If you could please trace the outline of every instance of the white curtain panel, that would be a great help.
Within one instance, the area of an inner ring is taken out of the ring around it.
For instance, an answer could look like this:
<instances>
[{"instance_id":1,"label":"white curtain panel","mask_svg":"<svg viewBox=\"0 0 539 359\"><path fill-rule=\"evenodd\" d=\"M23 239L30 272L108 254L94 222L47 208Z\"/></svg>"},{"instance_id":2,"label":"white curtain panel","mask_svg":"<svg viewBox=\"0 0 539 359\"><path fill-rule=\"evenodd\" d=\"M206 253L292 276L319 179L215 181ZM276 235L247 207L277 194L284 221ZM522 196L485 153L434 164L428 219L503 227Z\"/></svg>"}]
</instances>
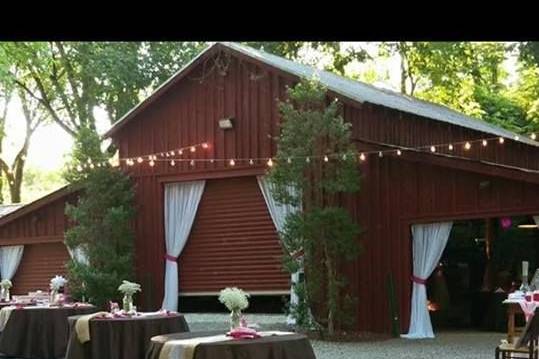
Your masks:
<instances>
[{"instance_id":1,"label":"white curtain panel","mask_svg":"<svg viewBox=\"0 0 539 359\"><path fill-rule=\"evenodd\" d=\"M288 214L295 213L301 210L301 208L291 205L278 203L272 195L272 189L273 185L269 182L265 176L257 176L257 180L261 191L265 200L267 207L273 222L278 232L282 232L284 228L286 217ZM290 298L291 304L297 305L299 300L293 289L293 285L298 282L299 277L299 273L293 273L291 276L291 281L292 285L290 293ZM290 315L287 319L287 324L295 324L293 319ZM289 187L290 194L295 189Z\"/></svg>"},{"instance_id":2,"label":"white curtain panel","mask_svg":"<svg viewBox=\"0 0 539 359\"><path fill-rule=\"evenodd\" d=\"M442 223L422 224L412 225L413 247L413 283L411 307L411 316L409 332L401 337L411 339L434 338L432 326L427 306L427 298L425 282L432 273L438 264L448 240L452 226L452 222L446 222Z\"/></svg>"},{"instance_id":3,"label":"white curtain panel","mask_svg":"<svg viewBox=\"0 0 539 359\"><path fill-rule=\"evenodd\" d=\"M83 248L79 247L73 248L73 249L66 245L66 247L69 253L70 257L76 261L77 262L82 264L89 265L89 260L87 255Z\"/></svg>"},{"instance_id":4,"label":"white curtain panel","mask_svg":"<svg viewBox=\"0 0 539 359\"><path fill-rule=\"evenodd\" d=\"M23 255L24 247L23 245L19 245L15 246L4 246L0 247L0 272L2 279L6 279L11 280L14 276L17 270Z\"/></svg>"},{"instance_id":5,"label":"white curtain panel","mask_svg":"<svg viewBox=\"0 0 539 359\"><path fill-rule=\"evenodd\" d=\"M535 215L537 216L533 216L533 221L534 219L535 224L539 226L539 215Z\"/></svg>"},{"instance_id":6,"label":"white curtain panel","mask_svg":"<svg viewBox=\"0 0 539 359\"><path fill-rule=\"evenodd\" d=\"M165 187L165 201L164 205L165 225L165 242L166 246L165 273L165 280L164 284L165 290L162 308L173 311L178 311L178 296L179 290L178 267L177 259L181 253L188 239L195 217L204 190L205 180L167 184Z\"/></svg>"}]
</instances>

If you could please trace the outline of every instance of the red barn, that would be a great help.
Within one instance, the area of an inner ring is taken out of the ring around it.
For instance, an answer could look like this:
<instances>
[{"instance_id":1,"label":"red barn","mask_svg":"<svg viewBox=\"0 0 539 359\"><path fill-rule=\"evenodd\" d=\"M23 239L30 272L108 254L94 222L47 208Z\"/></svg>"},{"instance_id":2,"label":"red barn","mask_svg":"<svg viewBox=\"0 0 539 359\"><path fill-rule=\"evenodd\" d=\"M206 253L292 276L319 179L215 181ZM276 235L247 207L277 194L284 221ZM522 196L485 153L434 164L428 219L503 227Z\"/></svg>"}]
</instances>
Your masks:
<instances>
[{"instance_id":1,"label":"red barn","mask_svg":"<svg viewBox=\"0 0 539 359\"><path fill-rule=\"evenodd\" d=\"M256 295L281 295L289 293L289 276L281 270L281 249L276 229L255 177L267 171L266 160L277 152L273 138L279 134L279 115L276 101L286 99L286 88L314 75L328 88L329 96L341 100L343 117L352 124L353 138L359 151L384 151L382 156L370 155L358 163L363 174L362 187L358 195L345 197L342 203L358 221L364 231L361 236L363 251L358 260L344 268L350 279L349 290L359 298L357 320L359 329L386 332L391 328L386 282L389 274L394 277L397 308L401 315L401 329L406 332L410 319L413 265L412 225L474 219L489 219L539 213L539 148L536 142L440 106L344 78L234 43L217 43L208 48L116 123L107 133L118 147L120 159L133 159L134 166L121 161L121 166L135 179L137 208L136 228L136 267L140 282L156 296L147 300L147 307L160 307L164 289L165 262L179 262L179 286L174 296L191 296L214 295L225 286L239 286ZM167 185L205 180L197 200L196 213L179 256L167 253L165 244L166 222L165 198ZM173 163L167 157L171 151L202 143L208 143L209 149L184 150L180 160Z\"/></svg>"}]
</instances>

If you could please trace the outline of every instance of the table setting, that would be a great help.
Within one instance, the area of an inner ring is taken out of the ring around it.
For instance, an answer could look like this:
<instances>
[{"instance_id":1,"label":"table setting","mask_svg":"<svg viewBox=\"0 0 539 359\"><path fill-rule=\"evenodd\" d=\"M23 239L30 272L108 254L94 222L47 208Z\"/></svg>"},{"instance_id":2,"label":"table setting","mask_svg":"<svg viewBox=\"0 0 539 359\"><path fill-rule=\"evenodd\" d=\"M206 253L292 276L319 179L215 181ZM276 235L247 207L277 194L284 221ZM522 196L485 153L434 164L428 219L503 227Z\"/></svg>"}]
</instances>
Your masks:
<instances>
[{"instance_id":1,"label":"table setting","mask_svg":"<svg viewBox=\"0 0 539 359\"><path fill-rule=\"evenodd\" d=\"M183 315L174 311L162 310L151 312L139 312L133 302L133 295L141 290L140 285L126 281L118 288L124 295L122 310L116 302L109 302L109 311L102 311L86 315L68 317L69 335L69 341L65 357L67 359L100 359L113 358L118 359L143 358L148 349L151 337L159 335L190 331Z\"/></svg>"},{"instance_id":2,"label":"table setting","mask_svg":"<svg viewBox=\"0 0 539 359\"><path fill-rule=\"evenodd\" d=\"M230 312L230 330L225 333L217 331L176 333L152 337L150 347L146 354L146 359L208 359L212 358L227 359L245 358L286 359L314 359L315 355L310 343L306 336L291 332L279 331L257 331L256 325L249 325L241 312L247 308L249 295L239 288L225 288L220 292L219 301L225 305Z\"/></svg>"},{"instance_id":3,"label":"table setting","mask_svg":"<svg viewBox=\"0 0 539 359\"><path fill-rule=\"evenodd\" d=\"M14 301L0 310L0 352L7 355L24 358L56 358L64 356L66 350L69 331L67 318L74 315L87 314L97 311L96 307L88 303L68 302L64 295L56 295L53 302L45 299L31 299L29 304L27 300L21 301ZM68 281L62 279L62 287Z\"/></svg>"}]
</instances>

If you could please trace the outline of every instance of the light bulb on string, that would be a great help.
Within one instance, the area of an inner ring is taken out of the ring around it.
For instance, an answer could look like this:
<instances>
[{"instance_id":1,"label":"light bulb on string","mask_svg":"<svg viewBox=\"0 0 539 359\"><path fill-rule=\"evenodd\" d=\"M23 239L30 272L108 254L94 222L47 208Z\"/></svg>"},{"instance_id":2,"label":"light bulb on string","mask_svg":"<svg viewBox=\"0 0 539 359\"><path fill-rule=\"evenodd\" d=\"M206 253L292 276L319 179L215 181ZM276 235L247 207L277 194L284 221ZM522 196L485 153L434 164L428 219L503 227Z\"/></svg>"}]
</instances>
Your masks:
<instances>
[{"instance_id":1,"label":"light bulb on string","mask_svg":"<svg viewBox=\"0 0 539 359\"><path fill-rule=\"evenodd\" d=\"M155 163L153 159L152 158L149 162L149 164L152 168L155 164Z\"/></svg>"},{"instance_id":2,"label":"light bulb on string","mask_svg":"<svg viewBox=\"0 0 539 359\"><path fill-rule=\"evenodd\" d=\"M202 148L204 149L206 149L210 146L206 143L202 143Z\"/></svg>"},{"instance_id":3,"label":"light bulb on string","mask_svg":"<svg viewBox=\"0 0 539 359\"><path fill-rule=\"evenodd\" d=\"M483 139L482 142L482 146L485 147L489 144L488 143L486 139Z\"/></svg>"},{"instance_id":4,"label":"light bulb on string","mask_svg":"<svg viewBox=\"0 0 539 359\"><path fill-rule=\"evenodd\" d=\"M137 160L138 163L142 163L143 162L143 158L142 157L138 157Z\"/></svg>"},{"instance_id":5,"label":"light bulb on string","mask_svg":"<svg viewBox=\"0 0 539 359\"><path fill-rule=\"evenodd\" d=\"M466 142L464 146L465 150L469 150L471 147L471 146L470 142Z\"/></svg>"},{"instance_id":6,"label":"light bulb on string","mask_svg":"<svg viewBox=\"0 0 539 359\"><path fill-rule=\"evenodd\" d=\"M396 152L399 157L402 153L400 149L399 148Z\"/></svg>"},{"instance_id":7,"label":"light bulb on string","mask_svg":"<svg viewBox=\"0 0 539 359\"><path fill-rule=\"evenodd\" d=\"M191 166L195 166L195 161L193 160L191 160L190 163Z\"/></svg>"},{"instance_id":8,"label":"light bulb on string","mask_svg":"<svg viewBox=\"0 0 539 359\"><path fill-rule=\"evenodd\" d=\"M379 158L382 158L383 156L383 152L381 151L380 150L378 154Z\"/></svg>"},{"instance_id":9,"label":"light bulb on string","mask_svg":"<svg viewBox=\"0 0 539 359\"><path fill-rule=\"evenodd\" d=\"M515 141L517 141L521 138L517 135L515 135L514 138Z\"/></svg>"},{"instance_id":10,"label":"light bulb on string","mask_svg":"<svg viewBox=\"0 0 539 359\"><path fill-rule=\"evenodd\" d=\"M82 167L79 165L77 165L76 169L79 173L80 172L82 171Z\"/></svg>"},{"instance_id":11,"label":"light bulb on string","mask_svg":"<svg viewBox=\"0 0 539 359\"><path fill-rule=\"evenodd\" d=\"M95 167L93 163L92 163L88 166L92 169L94 169L94 167Z\"/></svg>"},{"instance_id":12,"label":"light bulb on string","mask_svg":"<svg viewBox=\"0 0 539 359\"><path fill-rule=\"evenodd\" d=\"M195 146L191 146L190 149L191 152L195 152L196 151L196 147Z\"/></svg>"},{"instance_id":13,"label":"light bulb on string","mask_svg":"<svg viewBox=\"0 0 539 359\"><path fill-rule=\"evenodd\" d=\"M434 153L435 151L436 153L436 147L435 146L431 146L430 149L430 151Z\"/></svg>"},{"instance_id":14,"label":"light bulb on string","mask_svg":"<svg viewBox=\"0 0 539 359\"><path fill-rule=\"evenodd\" d=\"M502 144L505 142L505 139L502 137L499 138L499 143Z\"/></svg>"},{"instance_id":15,"label":"light bulb on string","mask_svg":"<svg viewBox=\"0 0 539 359\"><path fill-rule=\"evenodd\" d=\"M229 164L231 166L235 166L235 162L234 159L230 159Z\"/></svg>"},{"instance_id":16,"label":"light bulb on string","mask_svg":"<svg viewBox=\"0 0 539 359\"><path fill-rule=\"evenodd\" d=\"M272 158L269 158L267 162L268 167L273 167L273 163L274 164L272 160Z\"/></svg>"},{"instance_id":17,"label":"light bulb on string","mask_svg":"<svg viewBox=\"0 0 539 359\"><path fill-rule=\"evenodd\" d=\"M532 140L536 140L537 137L535 133L532 133L530 136L530 137Z\"/></svg>"},{"instance_id":18,"label":"light bulb on string","mask_svg":"<svg viewBox=\"0 0 539 359\"><path fill-rule=\"evenodd\" d=\"M175 166L175 161L173 160L171 160L170 163L171 166Z\"/></svg>"},{"instance_id":19,"label":"light bulb on string","mask_svg":"<svg viewBox=\"0 0 539 359\"><path fill-rule=\"evenodd\" d=\"M328 162L329 160L328 156L326 154L324 157L324 162Z\"/></svg>"},{"instance_id":20,"label":"light bulb on string","mask_svg":"<svg viewBox=\"0 0 539 359\"><path fill-rule=\"evenodd\" d=\"M306 157L306 163L310 163L310 157Z\"/></svg>"},{"instance_id":21,"label":"light bulb on string","mask_svg":"<svg viewBox=\"0 0 539 359\"><path fill-rule=\"evenodd\" d=\"M287 158L287 163L290 164L292 163L292 161L290 157Z\"/></svg>"},{"instance_id":22,"label":"light bulb on string","mask_svg":"<svg viewBox=\"0 0 539 359\"><path fill-rule=\"evenodd\" d=\"M254 163L253 159L250 159L249 161L249 165L252 165L250 166L254 165Z\"/></svg>"},{"instance_id":23,"label":"light bulb on string","mask_svg":"<svg viewBox=\"0 0 539 359\"><path fill-rule=\"evenodd\" d=\"M366 157L364 153L361 153L359 157L359 158L361 161L365 161Z\"/></svg>"},{"instance_id":24,"label":"light bulb on string","mask_svg":"<svg viewBox=\"0 0 539 359\"><path fill-rule=\"evenodd\" d=\"M178 152L179 155L183 155L183 150L180 149Z\"/></svg>"},{"instance_id":25,"label":"light bulb on string","mask_svg":"<svg viewBox=\"0 0 539 359\"><path fill-rule=\"evenodd\" d=\"M347 158L346 154L343 154L342 159L343 160L345 161Z\"/></svg>"},{"instance_id":26,"label":"light bulb on string","mask_svg":"<svg viewBox=\"0 0 539 359\"><path fill-rule=\"evenodd\" d=\"M454 145L450 144L449 143L448 148L451 152L452 151L454 147L452 146Z\"/></svg>"},{"instance_id":27,"label":"light bulb on string","mask_svg":"<svg viewBox=\"0 0 539 359\"><path fill-rule=\"evenodd\" d=\"M214 159L210 159L210 163L214 164L213 163L216 161Z\"/></svg>"}]
</instances>

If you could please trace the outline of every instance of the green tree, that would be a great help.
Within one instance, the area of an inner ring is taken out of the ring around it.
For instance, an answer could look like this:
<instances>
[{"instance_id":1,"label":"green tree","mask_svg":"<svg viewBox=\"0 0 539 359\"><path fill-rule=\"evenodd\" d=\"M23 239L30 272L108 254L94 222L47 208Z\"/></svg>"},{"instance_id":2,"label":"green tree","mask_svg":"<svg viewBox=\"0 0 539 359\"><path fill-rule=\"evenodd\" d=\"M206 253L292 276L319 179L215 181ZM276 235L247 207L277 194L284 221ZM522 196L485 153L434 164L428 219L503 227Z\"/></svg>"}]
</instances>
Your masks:
<instances>
[{"instance_id":1,"label":"green tree","mask_svg":"<svg viewBox=\"0 0 539 359\"><path fill-rule=\"evenodd\" d=\"M52 120L68 133L75 137L81 128L89 128L95 130L95 109L100 106L106 110L110 120L114 122L139 101L141 94L172 74L198 53L205 46L200 43L165 43L123 42L10 42L0 44L1 55L10 66L5 72L12 77L14 82L30 96L39 101Z\"/></svg>"},{"instance_id":2,"label":"green tree","mask_svg":"<svg viewBox=\"0 0 539 359\"><path fill-rule=\"evenodd\" d=\"M345 75L347 65L356 61L363 62L368 56L367 52L360 47L346 46L341 42L312 42L291 41L287 42L247 42L246 44L255 48L261 49L265 51L276 55L285 57L295 61L303 61L303 59L301 51L309 49L313 50L323 56L328 56L330 60L329 64L326 68L326 70L335 72L341 75Z\"/></svg>"},{"instance_id":3,"label":"green tree","mask_svg":"<svg viewBox=\"0 0 539 359\"><path fill-rule=\"evenodd\" d=\"M327 105L326 89L314 80L301 82L293 88L288 89L288 100L279 104L283 120L276 158L276 165L271 169L269 178L273 185L273 193L278 201L286 204L303 205L303 212L287 216L284 230L281 236L284 246L287 250L284 261L288 270L294 273L298 268L298 264L294 258L294 253L303 252L306 277L304 283L297 292L305 303L299 303L309 308L320 307L324 308L321 323L331 336L340 328L345 317L353 317L350 313L341 311L344 307L343 288L346 282L339 270L342 261L355 259L359 249L357 241L359 232L358 226L347 211L341 207L339 200L343 194L359 191L359 173L356 161L356 150L350 139L350 124L345 122L339 114L339 105L336 100ZM304 320L298 325L309 325Z\"/></svg>"},{"instance_id":4,"label":"green tree","mask_svg":"<svg viewBox=\"0 0 539 359\"><path fill-rule=\"evenodd\" d=\"M87 255L88 263L80 262L75 259L70 260L68 264L68 275L72 292L78 298L85 296L93 303L104 308L109 300L119 299L117 288L123 280L132 280L134 276L133 269L133 234L130 223L134 215L133 201L134 193L130 178L118 169L110 166L106 161L107 155L100 150L100 140L93 130L88 128L80 130L76 142L70 169L65 175L70 184L82 190L76 205L66 205L66 215L75 224L65 232L66 245L73 250L79 248Z\"/></svg>"}]
</instances>

